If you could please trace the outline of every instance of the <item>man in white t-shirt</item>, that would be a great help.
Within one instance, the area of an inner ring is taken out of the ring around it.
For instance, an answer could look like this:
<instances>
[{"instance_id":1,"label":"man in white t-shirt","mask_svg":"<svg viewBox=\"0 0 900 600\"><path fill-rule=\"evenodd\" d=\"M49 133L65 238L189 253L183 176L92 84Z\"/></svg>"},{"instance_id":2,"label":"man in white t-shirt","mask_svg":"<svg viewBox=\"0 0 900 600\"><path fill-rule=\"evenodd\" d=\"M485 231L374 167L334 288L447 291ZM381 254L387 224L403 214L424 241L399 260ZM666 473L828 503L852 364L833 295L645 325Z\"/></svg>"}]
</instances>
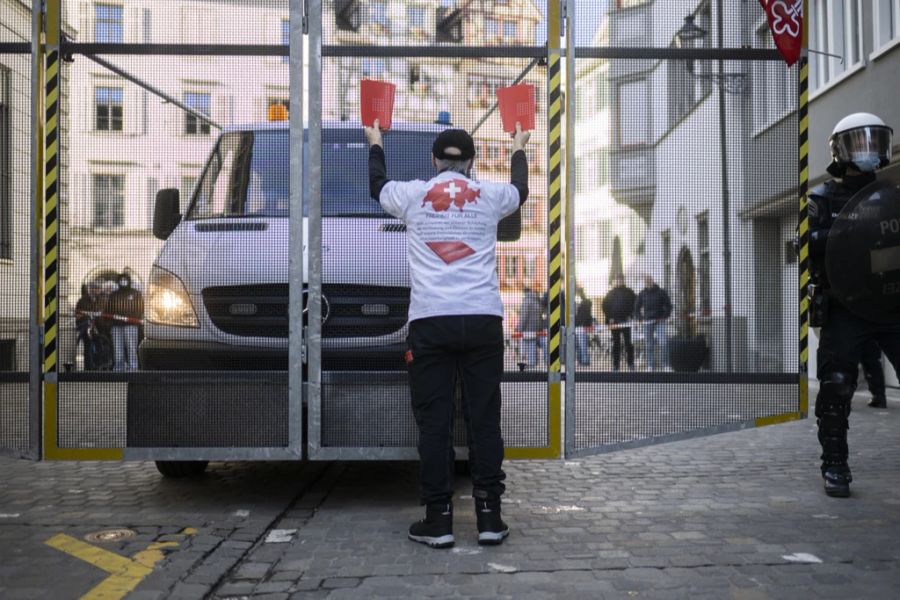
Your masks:
<instances>
[{"instance_id":1,"label":"man in white t-shirt","mask_svg":"<svg viewBox=\"0 0 900 600\"><path fill-rule=\"evenodd\" d=\"M419 432L421 499L426 508L426 517L410 526L409 539L437 548L453 547L452 512L454 454L451 433L455 381L460 379L469 441L469 457L480 545L500 545L510 531L501 518L500 498L505 489L502 462L504 449L500 426L504 342L502 322L503 310L497 278L495 248L498 222L518 209L528 196L527 162L524 149L530 135L518 125L513 136L510 184L476 181L469 177L476 150L471 136L463 130L449 128L438 135L432 147L432 161L439 173L429 181L388 181L381 133L377 122L363 130L370 145L369 166L370 190L385 211L407 223L411 295L407 360L413 409Z\"/></svg>"}]
</instances>

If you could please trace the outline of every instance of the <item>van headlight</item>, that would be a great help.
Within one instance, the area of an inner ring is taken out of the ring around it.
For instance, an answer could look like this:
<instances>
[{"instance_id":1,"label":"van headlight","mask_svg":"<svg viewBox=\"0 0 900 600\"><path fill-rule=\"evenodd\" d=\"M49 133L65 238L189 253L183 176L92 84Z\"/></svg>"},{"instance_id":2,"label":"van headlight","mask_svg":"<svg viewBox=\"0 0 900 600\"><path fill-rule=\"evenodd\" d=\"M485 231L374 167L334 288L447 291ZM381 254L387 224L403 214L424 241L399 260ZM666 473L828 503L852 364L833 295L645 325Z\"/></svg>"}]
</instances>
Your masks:
<instances>
[{"instance_id":1,"label":"van headlight","mask_svg":"<svg viewBox=\"0 0 900 600\"><path fill-rule=\"evenodd\" d=\"M168 271L157 266L153 266L150 274L149 287L149 296L147 306L148 321L156 324L189 327L199 327L199 323L189 295L182 281L175 275Z\"/></svg>"}]
</instances>

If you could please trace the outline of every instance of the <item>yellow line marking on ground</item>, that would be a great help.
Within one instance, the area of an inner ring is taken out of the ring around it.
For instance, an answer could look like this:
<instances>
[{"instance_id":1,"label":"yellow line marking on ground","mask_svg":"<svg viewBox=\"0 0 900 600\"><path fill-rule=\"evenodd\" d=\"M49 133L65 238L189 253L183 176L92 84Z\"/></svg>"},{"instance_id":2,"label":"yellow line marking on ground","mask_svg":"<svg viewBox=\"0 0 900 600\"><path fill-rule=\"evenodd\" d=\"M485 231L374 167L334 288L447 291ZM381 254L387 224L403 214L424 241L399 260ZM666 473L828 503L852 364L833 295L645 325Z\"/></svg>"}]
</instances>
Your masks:
<instances>
[{"instance_id":1,"label":"yellow line marking on ground","mask_svg":"<svg viewBox=\"0 0 900 600\"><path fill-rule=\"evenodd\" d=\"M135 554L132 559L84 542L64 534L58 534L47 540L46 544L105 571L111 575L79 598L83 600L119 600L130 592L148 575L153 571L154 566L164 558L163 548L177 547L179 542L153 542L146 549ZM197 531L193 530L188 534L188 528L183 531L187 536Z\"/></svg>"}]
</instances>

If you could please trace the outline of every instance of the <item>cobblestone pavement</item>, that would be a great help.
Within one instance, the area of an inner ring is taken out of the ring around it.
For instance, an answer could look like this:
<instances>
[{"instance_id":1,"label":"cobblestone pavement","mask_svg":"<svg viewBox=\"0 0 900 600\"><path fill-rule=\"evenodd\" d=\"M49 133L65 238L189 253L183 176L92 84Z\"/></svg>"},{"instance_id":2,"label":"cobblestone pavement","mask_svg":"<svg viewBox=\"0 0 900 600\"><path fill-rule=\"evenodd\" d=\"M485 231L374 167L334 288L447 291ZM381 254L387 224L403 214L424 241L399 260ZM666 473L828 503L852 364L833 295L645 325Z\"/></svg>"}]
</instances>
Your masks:
<instances>
[{"instance_id":1,"label":"cobblestone pavement","mask_svg":"<svg viewBox=\"0 0 900 600\"><path fill-rule=\"evenodd\" d=\"M855 478L851 499L828 499L820 489L814 421L808 420L572 460L507 462L508 491L503 512L513 531L503 547L478 547L467 480L457 482L455 546L452 550L432 550L405 540L406 527L422 513L416 502L416 466L408 463L216 463L198 480L164 480L150 463L32 463L0 457L0 598L76 598L115 575L45 543L63 534L79 541L87 534L113 527L130 528L135 537L90 544L144 562L148 546L161 552L152 572L140 581L128 598L417 598L421 597L496 598L899 598L900 589L900 394L893 392L886 411L866 408L864 395L857 395L851 420L851 463Z\"/></svg>"}]
</instances>

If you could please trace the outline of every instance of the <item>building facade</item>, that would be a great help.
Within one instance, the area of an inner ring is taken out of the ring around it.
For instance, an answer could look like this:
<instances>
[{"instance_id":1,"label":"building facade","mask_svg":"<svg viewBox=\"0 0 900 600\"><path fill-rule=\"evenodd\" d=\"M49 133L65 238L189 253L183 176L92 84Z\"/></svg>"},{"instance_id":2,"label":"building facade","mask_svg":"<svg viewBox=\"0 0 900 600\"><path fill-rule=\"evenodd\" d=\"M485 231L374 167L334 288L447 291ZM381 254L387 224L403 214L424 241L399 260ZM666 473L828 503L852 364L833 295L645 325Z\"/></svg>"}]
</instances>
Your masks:
<instances>
[{"instance_id":1,"label":"building facade","mask_svg":"<svg viewBox=\"0 0 900 600\"><path fill-rule=\"evenodd\" d=\"M900 0L852 0L842 3L809 0L810 48L838 55L844 59L814 53L810 55L810 183L815 186L829 177L825 170L830 161L828 139L835 124L846 115L855 112L869 112L878 115L895 131L892 163L884 171L900 170L900 106L893 97L900 88ZM813 331L810 356L810 374L815 377L815 347L817 341ZM884 361L889 385L899 386L897 376L888 362Z\"/></svg>"},{"instance_id":2,"label":"building facade","mask_svg":"<svg viewBox=\"0 0 900 600\"><path fill-rule=\"evenodd\" d=\"M209 117L209 121L198 118L80 54L68 68L72 79L71 162L71 187L70 226L64 240L69 258L70 285L65 291L62 307L69 315L80 295L80 286L89 279L129 270L135 277L137 287L143 287L162 243L152 236L151 229L156 192L165 188L179 188L183 210L221 127L266 121L269 105L288 103L289 73L287 57L255 57L103 55L104 59L150 86ZM63 6L76 31L73 36L77 41L102 43L235 44L287 44L289 11L286 1L280 11L264 0L236 3L223 0L140 0L91 2L82 0L67 0ZM63 357L72 355L63 346Z\"/></svg>"},{"instance_id":3,"label":"building facade","mask_svg":"<svg viewBox=\"0 0 900 600\"><path fill-rule=\"evenodd\" d=\"M32 100L31 55L27 54L0 54L0 287L3 291L3 300L0 304L0 371L23 371L28 369L31 244L32 218L31 173L32 164L31 149ZM60 80L59 125L62 134L59 144L59 188L60 224L64 231L68 224L67 211L69 200L68 176L69 172L68 139L65 135L70 122L69 105L69 77L64 72ZM32 21L31 2L20 0L0 0L0 42L31 42ZM59 255L59 287L66 287L68 282L67 269L69 261L67 256ZM71 28L64 21L63 30L71 34Z\"/></svg>"},{"instance_id":4,"label":"building facade","mask_svg":"<svg viewBox=\"0 0 900 600\"><path fill-rule=\"evenodd\" d=\"M611 168L612 192L615 199L637 211L647 224L643 261L650 275L668 289L673 300L676 336L703 335L709 348L706 368L715 371L789 371L797 368L796 261L786 254L784 242L792 238L796 220L797 149L796 144L796 69L789 70L781 63L724 62L724 77L713 61L639 59L615 61L610 70L610 98L613 106ZM671 2L618 2L610 9L610 44L622 46L711 48L718 46L717 10L723 9L723 47L771 47L771 40L760 4L735 1L683 0ZM688 16L701 33L689 39L677 35ZM773 205L763 213L747 213L752 207ZM719 113L719 90L724 92L724 113ZM730 320L731 349L729 362L727 326ZM727 298L726 279L730 274L731 298Z\"/></svg>"},{"instance_id":5,"label":"building facade","mask_svg":"<svg viewBox=\"0 0 900 600\"><path fill-rule=\"evenodd\" d=\"M680 312L697 315L696 327L711 347L709 368L722 371L726 265L730 263L733 369L740 371L794 371L798 362L798 265L792 245L797 222L797 67L787 68L782 62L725 61L725 78L717 75L717 66L695 61L631 60L611 67L611 101L613 108L612 188L615 199L638 210L647 222L646 263L654 268L658 279L669 279L674 259L673 295ZM832 126L845 114L860 111L875 112L891 125L900 122L900 110L890 98L900 84L900 2L893 0L832 2L824 0L809 0L810 49L838 56L810 53L810 185L823 181L830 157L827 142ZM760 4L735 0L685 0L665 3L635 0L618 2L610 9L611 45L667 47L685 43L677 35L686 15L708 34L686 42L694 46L716 46L718 10L724 11L724 47L774 48L770 31ZM724 127L718 125L718 85L726 90ZM810 351L810 372L815 373L815 338ZM726 237L731 248L731 261L724 260ZM730 204L722 202L726 189Z\"/></svg>"},{"instance_id":6,"label":"building facade","mask_svg":"<svg viewBox=\"0 0 900 600\"><path fill-rule=\"evenodd\" d=\"M601 302L610 287L612 274L625 274L627 285L636 290L640 287L643 270L640 260L647 225L637 211L613 198L610 187L610 146L611 142L609 92L609 61L597 59L579 59L576 64L575 181L574 214L575 228L575 269L576 283L583 288L595 307L594 316L599 319ZM608 29L604 19L592 42L594 46L608 46Z\"/></svg>"},{"instance_id":7,"label":"building facade","mask_svg":"<svg viewBox=\"0 0 900 600\"><path fill-rule=\"evenodd\" d=\"M99 272L133 271L142 285L161 245L150 232L155 195L159 189L174 187L181 191L182 209L211 148L219 126L266 121L269 105L287 104L290 74L286 57L118 56L104 57L127 72L206 115L214 124L204 122L82 56L73 63L72 176L73 199L69 240L71 283L67 294L69 310L78 298L80 284ZM323 116L324 120L358 119L359 80L367 77L391 81L397 85L394 118L399 121L431 121L446 110L457 126L471 128L492 103L497 86L510 84L527 64L528 60L328 59L323 60ZM81 0L65 3L80 41L108 43L218 43L285 44L289 42L288 3L280 11L267 1L143 0L89 2ZM334 2L323 2L323 39L325 44L432 44L436 38L435 19L444 3L434 0L377 0L361 4L360 25L354 32L338 28ZM546 269L544 225L546 209L544 131L536 131L530 151L532 195L524 211L524 232L520 242L501 245L498 269L507 304L516 305L522 280L529 278L543 282ZM529 0L495 1L490 12L474 5L461 22L462 39L495 44L533 45L540 13ZM488 179L508 177L509 138L502 134L498 116L492 116L476 134L478 176ZM539 111L545 94L544 69L534 69L527 80L535 83Z\"/></svg>"}]
</instances>

